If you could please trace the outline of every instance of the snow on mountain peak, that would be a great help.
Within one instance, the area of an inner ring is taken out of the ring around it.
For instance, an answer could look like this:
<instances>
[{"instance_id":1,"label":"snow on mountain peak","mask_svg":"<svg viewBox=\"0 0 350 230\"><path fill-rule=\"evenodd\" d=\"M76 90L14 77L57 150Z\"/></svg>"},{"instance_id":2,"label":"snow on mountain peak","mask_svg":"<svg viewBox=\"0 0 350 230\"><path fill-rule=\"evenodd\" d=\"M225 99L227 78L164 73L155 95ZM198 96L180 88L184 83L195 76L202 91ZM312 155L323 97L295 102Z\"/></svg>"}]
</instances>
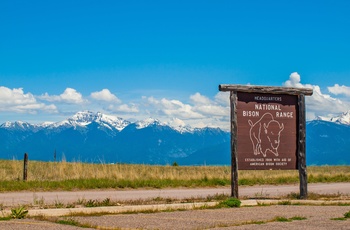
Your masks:
<instances>
[{"instance_id":1,"label":"snow on mountain peak","mask_svg":"<svg viewBox=\"0 0 350 230\"><path fill-rule=\"evenodd\" d=\"M26 122L19 121L13 122L8 121L4 123L0 126L0 127L10 129L17 129L26 130L34 127L34 125L32 125Z\"/></svg>"},{"instance_id":2,"label":"snow on mountain peak","mask_svg":"<svg viewBox=\"0 0 350 230\"><path fill-rule=\"evenodd\" d=\"M1 125L1 127L6 128L8 128L12 127L13 123L9 121L7 121Z\"/></svg>"},{"instance_id":3,"label":"snow on mountain peak","mask_svg":"<svg viewBox=\"0 0 350 230\"><path fill-rule=\"evenodd\" d=\"M167 126L168 126L174 130L178 131L180 133L191 133L195 130L191 126L187 125L184 123L180 123L180 124L173 121L165 123L160 121L160 120L152 118L147 118L147 119L140 121L135 122L137 130L138 129L142 129L148 127L152 125Z\"/></svg>"},{"instance_id":4,"label":"snow on mountain peak","mask_svg":"<svg viewBox=\"0 0 350 230\"><path fill-rule=\"evenodd\" d=\"M345 112L338 116L331 119L331 121L343 124L350 125L350 111L346 111L348 112Z\"/></svg>"},{"instance_id":5,"label":"snow on mountain peak","mask_svg":"<svg viewBox=\"0 0 350 230\"><path fill-rule=\"evenodd\" d=\"M127 121L117 117L110 115L106 115L102 113L98 112L96 113L89 111L80 111L82 112L78 112L74 115L72 117L60 122L54 124L54 127L63 126L71 126L76 127L78 126L83 127L88 125L92 123L93 122L99 123L101 125L110 129L114 128L120 131L121 130L125 128L130 122Z\"/></svg>"},{"instance_id":6,"label":"snow on mountain peak","mask_svg":"<svg viewBox=\"0 0 350 230\"><path fill-rule=\"evenodd\" d=\"M69 120L74 121L78 123L85 124L91 123L95 118L97 114L94 113L90 111L80 111L82 112L78 112L70 118L69 119Z\"/></svg>"},{"instance_id":7,"label":"snow on mountain peak","mask_svg":"<svg viewBox=\"0 0 350 230\"><path fill-rule=\"evenodd\" d=\"M97 112L94 121L99 123L102 124L109 126L109 125L120 131L126 127L126 126L130 124L130 122L118 117L110 115L103 114L99 112Z\"/></svg>"},{"instance_id":8,"label":"snow on mountain peak","mask_svg":"<svg viewBox=\"0 0 350 230\"><path fill-rule=\"evenodd\" d=\"M67 128L74 127L75 130L78 126L83 128L94 122L101 126L111 130L116 130L121 131L131 123L135 124L137 129L142 129L153 125L160 126L168 126L172 129L180 133L192 133L195 129L190 126L185 124L182 120L175 118L171 121L164 123L157 119L153 118L148 118L144 120L140 120L135 122L131 122L123 119L116 116L111 115L107 115L100 112L81 111L68 118L64 120L57 122L44 122L40 124L35 125L24 122L19 121L13 122L6 122L0 125L1 128L14 129L20 129L24 130L32 128L39 130L44 128L53 129L61 127L62 128Z\"/></svg>"},{"instance_id":9,"label":"snow on mountain peak","mask_svg":"<svg viewBox=\"0 0 350 230\"><path fill-rule=\"evenodd\" d=\"M333 122L341 124L350 125L350 110L348 111L347 111L343 113L338 116L332 117L328 118L330 117L324 117L320 116L316 117L315 121L316 120L320 120Z\"/></svg>"},{"instance_id":10,"label":"snow on mountain peak","mask_svg":"<svg viewBox=\"0 0 350 230\"><path fill-rule=\"evenodd\" d=\"M37 126L45 128L50 126L54 124L56 122L45 121L47 122L43 122Z\"/></svg>"},{"instance_id":11,"label":"snow on mountain peak","mask_svg":"<svg viewBox=\"0 0 350 230\"><path fill-rule=\"evenodd\" d=\"M147 119L140 121L138 121L134 124L136 124L136 128L138 129L142 129L147 127L153 124L164 126L167 124L162 123L157 119L151 118L147 118Z\"/></svg>"},{"instance_id":12,"label":"snow on mountain peak","mask_svg":"<svg viewBox=\"0 0 350 230\"><path fill-rule=\"evenodd\" d=\"M325 121L331 121L332 118L327 117L323 116L316 116L314 120Z\"/></svg>"},{"instance_id":13,"label":"snow on mountain peak","mask_svg":"<svg viewBox=\"0 0 350 230\"><path fill-rule=\"evenodd\" d=\"M173 129L179 132L180 133L192 133L194 130L191 126L186 124L183 120L176 118L172 118L167 124Z\"/></svg>"},{"instance_id":14,"label":"snow on mountain peak","mask_svg":"<svg viewBox=\"0 0 350 230\"><path fill-rule=\"evenodd\" d=\"M174 129L180 133L193 133L195 129L193 128L189 125L184 125L186 126L172 126L173 130Z\"/></svg>"}]
</instances>

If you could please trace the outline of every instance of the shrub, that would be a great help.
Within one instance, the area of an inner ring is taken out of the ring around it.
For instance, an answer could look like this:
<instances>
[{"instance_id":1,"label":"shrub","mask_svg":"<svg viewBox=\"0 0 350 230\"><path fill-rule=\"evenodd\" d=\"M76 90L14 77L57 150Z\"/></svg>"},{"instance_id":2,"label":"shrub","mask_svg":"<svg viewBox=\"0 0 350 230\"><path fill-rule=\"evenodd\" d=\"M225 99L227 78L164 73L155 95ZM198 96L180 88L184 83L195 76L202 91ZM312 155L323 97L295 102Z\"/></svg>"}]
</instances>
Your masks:
<instances>
[{"instance_id":1,"label":"shrub","mask_svg":"<svg viewBox=\"0 0 350 230\"><path fill-rule=\"evenodd\" d=\"M292 204L291 201L282 201L278 202L278 205L291 205Z\"/></svg>"},{"instance_id":2,"label":"shrub","mask_svg":"<svg viewBox=\"0 0 350 230\"><path fill-rule=\"evenodd\" d=\"M280 222L291 222L291 220L287 218L279 216L275 218L275 221Z\"/></svg>"},{"instance_id":3,"label":"shrub","mask_svg":"<svg viewBox=\"0 0 350 230\"><path fill-rule=\"evenodd\" d=\"M241 203L241 201L239 199L235 198L229 198L225 200L220 202L219 205L219 207L225 207L229 208L236 207L240 207Z\"/></svg>"},{"instance_id":4,"label":"shrub","mask_svg":"<svg viewBox=\"0 0 350 230\"><path fill-rule=\"evenodd\" d=\"M25 209L25 207L21 206L17 208L12 208L11 211L11 218L16 219L21 219L25 218L28 213L28 210Z\"/></svg>"}]
</instances>

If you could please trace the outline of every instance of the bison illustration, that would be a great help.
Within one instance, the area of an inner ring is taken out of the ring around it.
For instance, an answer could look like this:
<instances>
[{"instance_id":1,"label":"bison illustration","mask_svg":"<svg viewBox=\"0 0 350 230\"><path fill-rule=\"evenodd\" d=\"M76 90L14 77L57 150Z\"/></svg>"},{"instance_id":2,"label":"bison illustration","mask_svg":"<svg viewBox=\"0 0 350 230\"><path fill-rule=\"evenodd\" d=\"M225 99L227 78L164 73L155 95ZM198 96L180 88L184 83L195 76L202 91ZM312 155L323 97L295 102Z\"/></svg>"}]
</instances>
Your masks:
<instances>
[{"instance_id":1,"label":"bison illustration","mask_svg":"<svg viewBox=\"0 0 350 230\"><path fill-rule=\"evenodd\" d=\"M283 122L281 125L278 121L276 121L271 113L265 113L255 124L251 120L247 120L250 126L250 137L253 147L254 155L262 154L265 158L267 153L267 152L271 152L276 156L278 156L278 148L280 144L280 134L284 128Z\"/></svg>"}]
</instances>

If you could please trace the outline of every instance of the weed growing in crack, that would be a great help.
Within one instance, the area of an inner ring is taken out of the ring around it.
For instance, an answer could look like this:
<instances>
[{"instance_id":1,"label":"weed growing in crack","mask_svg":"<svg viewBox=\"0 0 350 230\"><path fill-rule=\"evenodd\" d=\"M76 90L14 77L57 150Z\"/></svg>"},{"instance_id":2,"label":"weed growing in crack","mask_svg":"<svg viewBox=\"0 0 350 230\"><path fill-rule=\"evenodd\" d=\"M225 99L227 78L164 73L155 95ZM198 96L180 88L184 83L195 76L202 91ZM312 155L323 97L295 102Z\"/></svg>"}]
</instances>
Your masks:
<instances>
[{"instance_id":1,"label":"weed growing in crack","mask_svg":"<svg viewBox=\"0 0 350 230\"><path fill-rule=\"evenodd\" d=\"M291 220L285 217L279 216L277 216L277 218L276 216L274 220L278 222L291 222Z\"/></svg>"},{"instance_id":2,"label":"weed growing in crack","mask_svg":"<svg viewBox=\"0 0 350 230\"><path fill-rule=\"evenodd\" d=\"M292 204L291 201L287 200L289 201L282 201L278 202L278 205L291 205Z\"/></svg>"},{"instance_id":3,"label":"weed growing in crack","mask_svg":"<svg viewBox=\"0 0 350 230\"><path fill-rule=\"evenodd\" d=\"M24 206L20 206L16 208L12 208L11 211L10 217L14 219L24 219L28 213L28 211Z\"/></svg>"},{"instance_id":4,"label":"weed growing in crack","mask_svg":"<svg viewBox=\"0 0 350 230\"><path fill-rule=\"evenodd\" d=\"M55 221L55 223L60 224L74 226L85 228L94 228L97 226L93 226L89 224L85 223L81 223L77 221L72 218L68 218L66 219L60 219Z\"/></svg>"},{"instance_id":5,"label":"weed growing in crack","mask_svg":"<svg viewBox=\"0 0 350 230\"><path fill-rule=\"evenodd\" d=\"M64 208L65 206L63 203L58 200L56 200L54 204L55 208Z\"/></svg>"},{"instance_id":6,"label":"weed growing in crack","mask_svg":"<svg viewBox=\"0 0 350 230\"><path fill-rule=\"evenodd\" d=\"M241 203L241 201L239 199L235 198L229 198L225 200L220 202L217 206L219 208L225 208L240 207Z\"/></svg>"},{"instance_id":7,"label":"weed growing in crack","mask_svg":"<svg viewBox=\"0 0 350 230\"><path fill-rule=\"evenodd\" d=\"M339 220L343 221L349 219L350 219L350 211L346 212L343 216L344 217L335 218L331 218L331 220Z\"/></svg>"}]
</instances>

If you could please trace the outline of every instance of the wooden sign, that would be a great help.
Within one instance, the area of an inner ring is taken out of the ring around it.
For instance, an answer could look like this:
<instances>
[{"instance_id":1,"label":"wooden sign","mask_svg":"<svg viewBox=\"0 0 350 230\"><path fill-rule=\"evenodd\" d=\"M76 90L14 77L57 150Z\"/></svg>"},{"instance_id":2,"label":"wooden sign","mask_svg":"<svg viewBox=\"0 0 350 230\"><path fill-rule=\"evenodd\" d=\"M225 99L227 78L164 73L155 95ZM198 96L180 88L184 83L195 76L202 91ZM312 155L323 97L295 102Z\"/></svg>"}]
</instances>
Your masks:
<instances>
[{"instance_id":1,"label":"wooden sign","mask_svg":"<svg viewBox=\"0 0 350 230\"><path fill-rule=\"evenodd\" d=\"M313 94L313 89L303 88L278 87L243 85L219 85L219 91L230 91L231 123L231 196L238 199L238 169L298 169L300 181L300 198L307 199L307 184L306 153L305 142L306 138L305 101L305 95L309 96Z\"/></svg>"},{"instance_id":2,"label":"wooden sign","mask_svg":"<svg viewBox=\"0 0 350 230\"><path fill-rule=\"evenodd\" d=\"M248 170L297 169L297 134L298 103L297 96L277 94L266 94L237 92L237 120L239 121L237 127L237 142L238 164L238 169Z\"/></svg>"}]
</instances>

